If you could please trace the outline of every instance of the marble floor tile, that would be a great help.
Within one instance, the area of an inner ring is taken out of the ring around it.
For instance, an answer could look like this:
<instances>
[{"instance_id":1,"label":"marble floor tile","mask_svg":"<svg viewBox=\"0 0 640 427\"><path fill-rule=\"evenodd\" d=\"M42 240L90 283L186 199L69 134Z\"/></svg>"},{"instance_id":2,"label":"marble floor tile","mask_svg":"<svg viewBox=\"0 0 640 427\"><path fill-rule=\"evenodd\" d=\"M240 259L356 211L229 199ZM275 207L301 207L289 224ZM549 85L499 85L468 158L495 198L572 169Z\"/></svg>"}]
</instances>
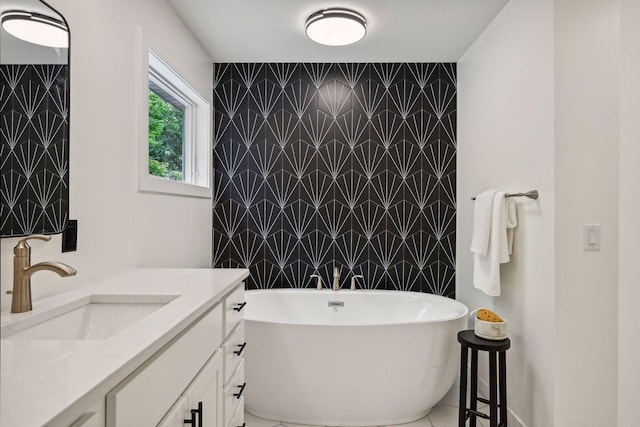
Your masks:
<instances>
[{"instance_id":1,"label":"marble floor tile","mask_svg":"<svg viewBox=\"0 0 640 427\"><path fill-rule=\"evenodd\" d=\"M370 426L373 427L458 427L458 411L459 395L460 389L458 385L454 385L448 393L444 397L431 411L428 416L413 422L391 426ZM309 426L261 419L245 412L246 427L318 427L316 426ZM489 422L478 418L477 427L487 427ZM487 412L487 405L478 401L478 409ZM320 426L323 427L331 427L329 426Z\"/></svg>"}]
</instances>

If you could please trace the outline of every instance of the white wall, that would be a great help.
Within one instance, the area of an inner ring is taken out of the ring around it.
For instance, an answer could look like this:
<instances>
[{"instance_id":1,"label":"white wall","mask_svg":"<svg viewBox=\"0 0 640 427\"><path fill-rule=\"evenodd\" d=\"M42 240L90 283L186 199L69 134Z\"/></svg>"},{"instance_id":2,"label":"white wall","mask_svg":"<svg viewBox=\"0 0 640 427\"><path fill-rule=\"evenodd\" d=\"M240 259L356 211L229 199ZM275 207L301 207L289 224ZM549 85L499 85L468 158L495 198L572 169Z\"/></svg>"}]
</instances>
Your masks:
<instances>
[{"instance_id":1,"label":"white wall","mask_svg":"<svg viewBox=\"0 0 640 427\"><path fill-rule=\"evenodd\" d=\"M640 85L640 25L640 3L636 0L620 0L621 27L620 90L620 184L619 241L618 336L618 425L622 427L637 425L638 385L640 378L640 336L637 325L637 309L640 298L640 287L638 283L640 272L637 243L640 239L640 223L637 216L640 211L640 191L637 186L640 181L640 170L637 163L640 158Z\"/></svg>"},{"instance_id":2,"label":"white wall","mask_svg":"<svg viewBox=\"0 0 640 427\"><path fill-rule=\"evenodd\" d=\"M457 264L456 290L458 298L472 309L482 306L491 308L507 318L512 347L507 353L509 408L527 427L547 427L553 425L554 403L553 399L554 247L554 214L553 5L553 0L511 0L458 63L458 185ZM519 223L515 238L514 254L510 263L502 266L502 296L495 298L488 297L472 286L472 255L469 250L473 218L473 196L492 187L514 192L536 189L541 193L538 201L521 198L517 200ZM480 376L487 379L486 368Z\"/></svg>"},{"instance_id":3,"label":"white wall","mask_svg":"<svg viewBox=\"0 0 640 427\"><path fill-rule=\"evenodd\" d=\"M556 123L555 127L556 229L555 316L556 320L555 361L556 382L555 397L555 426L616 426L617 407L618 204L618 195L619 17L619 0L555 0L555 89ZM602 224L602 249L598 252L583 251L583 224ZM592 412L586 408L598 408Z\"/></svg>"},{"instance_id":4,"label":"white wall","mask_svg":"<svg viewBox=\"0 0 640 427\"><path fill-rule=\"evenodd\" d=\"M586 426L617 425L616 414L620 410L622 426L633 425L631 410L636 401L638 343L625 336L618 355L618 192L632 196L620 199L621 336L634 334L622 324L631 322L637 289L637 252L632 246L637 234L637 173L638 101L637 4L624 0L623 18L625 59L621 92L619 88L619 0L554 1L512 0L459 62L459 151L458 295L470 306L486 305L507 316L514 345L508 357L510 408L528 426ZM502 268L504 295L492 300L471 288L471 258L468 250L473 207L467 197L492 186L520 192L536 186L542 194L538 205L521 200L515 259ZM583 224L602 224L602 250L598 252L583 251ZM618 356L621 364L620 402L618 406ZM623 118L619 122L619 100L622 93ZM622 146L618 153L618 130L622 131Z\"/></svg>"},{"instance_id":5,"label":"white wall","mask_svg":"<svg viewBox=\"0 0 640 427\"><path fill-rule=\"evenodd\" d=\"M207 267L210 263L210 240L211 218L210 200L138 193L136 169L137 141L137 103L138 26L151 47L204 97L211 102L212 92L212 61L173 12L164 0L97 0L86 2L71 0L50 0L50 4L66 17L71 29L71 137L70 164L70 215L79 221L78 252L61 254L61 236L56 236L50 243L33 242L32 261L57 260L75 267L79 272L76 277L60 279L55 274L46 272L37 273L32 280L34 303L43 296L63 291L122 268L138 266ZM12 287L12 249L18 239L1 239L1 297L3 310L10 306L10 298L4 292Z\"/></svg>"}]
</instances>

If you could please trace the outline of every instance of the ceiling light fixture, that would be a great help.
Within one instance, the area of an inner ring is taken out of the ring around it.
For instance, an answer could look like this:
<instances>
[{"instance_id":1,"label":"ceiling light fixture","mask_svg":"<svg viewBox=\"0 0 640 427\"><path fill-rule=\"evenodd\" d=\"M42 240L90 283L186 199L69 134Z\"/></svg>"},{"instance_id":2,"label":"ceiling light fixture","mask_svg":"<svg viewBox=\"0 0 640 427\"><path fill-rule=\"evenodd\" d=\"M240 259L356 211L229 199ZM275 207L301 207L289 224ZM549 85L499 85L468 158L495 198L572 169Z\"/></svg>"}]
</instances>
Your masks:
<instances>
[{"instance_id":1,"label":"ceiling light fixture","mask_svg":"<svg viewBox=\"0 0 640 427\"><path fill-rule=\"evenodd\" d=\"M352 10L337 8L332 8L316 12L309 17L306 22L306 33L309 38L314 41L321 44L333 46L340 46L352 44L362 39L366 33L366 20L362 15Z\"/></svg>"},{"instance_id":2,"label":"ceiling light fixture","mask_svg":"<svg viewBox=\"0 0 640 427\"><path fill-rule=\"evenodd\" d=\"M44 15L32 12L13 10L2 13L1 22L2 26L7 32L16 37L28 42L40 45L59 48L68 48L69 43L68 30L66 25L63 21Z\"/></svg>"}]
</instances>

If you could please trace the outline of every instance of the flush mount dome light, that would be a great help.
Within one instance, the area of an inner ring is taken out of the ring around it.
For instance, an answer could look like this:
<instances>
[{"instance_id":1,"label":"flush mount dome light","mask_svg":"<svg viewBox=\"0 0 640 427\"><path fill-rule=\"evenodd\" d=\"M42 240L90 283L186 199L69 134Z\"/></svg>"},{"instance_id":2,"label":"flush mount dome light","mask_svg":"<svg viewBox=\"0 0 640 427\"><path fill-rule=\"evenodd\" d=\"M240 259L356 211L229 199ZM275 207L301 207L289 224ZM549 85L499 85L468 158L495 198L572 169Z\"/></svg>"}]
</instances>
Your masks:
<instances>
[{"instance_id":1,"label":"flush mount dome light","mask_svg":"<svg viewBox=\"0 0 640 427\"><path fill-rule=\"evenodd\" d=\"M333 46L341 46L355 43L364 37L366 33L366 20L362 15L354 11L346 9L333 8L323 10L316 12L309 17L306 22L306 33L309 38L314 41L321 44Z\"/></svg>"},{"instance_id":2,"label":"flush mount dome light","mask_svg":"<svg viewBox=\"0 0 640 427\"><path fill-rule=\"evenodd\" d=\"M40 45L59 48L68 48L68 32L67 27L64 22L45 15L32 12L12 10L4 12L1 17L2 26L7 32L16 37L28 42Z\"/></svg>"}]
</instances>

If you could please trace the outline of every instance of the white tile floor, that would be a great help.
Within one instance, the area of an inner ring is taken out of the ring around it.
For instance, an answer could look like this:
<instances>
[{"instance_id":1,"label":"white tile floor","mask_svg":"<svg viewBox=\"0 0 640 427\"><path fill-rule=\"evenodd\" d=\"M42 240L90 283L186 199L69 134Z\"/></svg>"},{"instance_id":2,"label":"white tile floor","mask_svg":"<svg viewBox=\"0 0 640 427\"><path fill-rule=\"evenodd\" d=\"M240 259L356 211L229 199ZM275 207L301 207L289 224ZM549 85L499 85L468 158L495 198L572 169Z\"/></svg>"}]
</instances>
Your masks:
<instances>
[{"instance_id":1,"label":"white tile floor","mask_svg":"<svg viewBox=\"0 0 640 427\"><path fill-rule=\"evenodd\" d=\"M458 427L458 410L459 390L459 386L454 386L447 394L431 411L427 416L420 420L405 424L397 425L399 427ZM258 418L246 412L245 417L246 427L311 427L301 425ZM478 418L477 427L487 427L489 423L479 419ZM478 401L478 409L484 409L487 405Z\"/></svg>"}]
</instances>

